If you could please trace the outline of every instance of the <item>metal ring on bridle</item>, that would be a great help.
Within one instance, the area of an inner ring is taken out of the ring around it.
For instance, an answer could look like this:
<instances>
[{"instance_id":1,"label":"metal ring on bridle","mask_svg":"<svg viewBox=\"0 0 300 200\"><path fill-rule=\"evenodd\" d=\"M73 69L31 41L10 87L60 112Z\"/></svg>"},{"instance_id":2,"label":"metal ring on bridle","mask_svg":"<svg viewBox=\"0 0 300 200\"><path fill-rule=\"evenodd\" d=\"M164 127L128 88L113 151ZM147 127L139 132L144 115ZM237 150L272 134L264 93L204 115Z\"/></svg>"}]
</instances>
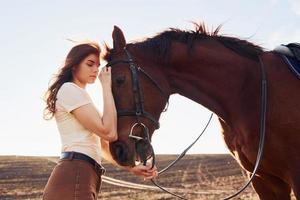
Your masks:
<instances>
[{"instance_id":1,"label":"metal ring on bridle","mask_svg":"<svg viewBox=\"0 0 300 200\"><path fill-rule=\"evenodd\" d=\"M146 134L146 138L148 141L149 139L149 134L148 129L145 124L141 123L142 122L138 122L136 123L132 126L129 134L129 138L132 138L137 140L141 140L145 139L145 138L139 136L133 135L133 131L136 126L138 125L142 125L143 129L145 130L147 131L145 131L147 135Z\"/></svg>"}]
</instances>

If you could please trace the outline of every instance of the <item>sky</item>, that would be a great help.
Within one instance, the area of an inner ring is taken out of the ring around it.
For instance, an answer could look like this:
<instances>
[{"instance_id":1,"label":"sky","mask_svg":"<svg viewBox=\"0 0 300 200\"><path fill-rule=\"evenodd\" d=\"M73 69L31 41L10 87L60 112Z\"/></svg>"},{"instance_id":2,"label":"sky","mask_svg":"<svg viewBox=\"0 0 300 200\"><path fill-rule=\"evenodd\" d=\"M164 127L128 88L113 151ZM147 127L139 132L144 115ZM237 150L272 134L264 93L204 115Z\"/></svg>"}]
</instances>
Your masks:
<instances>
[{"instance_id":1,"label":"sky","mask_svg":"<svg viewBox=\"0 0 300 200\"><path fill-rule=\"evenodd\" d=\"M83 1L77 0L56 0L48 1L26 0L20 1L13 0L1 2L0 13L0 63L0 104L1 108L0 123L0 155L17 155L56 156L60 155L60 137L54 120L46 122L42 116L45 105L42 98L48 86L48 82L57 71L73 44L66 39L81 40L89 39L101 43L105 42L112 46L111 34L114 25L119 26L123 31L128 42L151 36L171 27L185 30L194 28L191 22L205 22L208 28L212 29L223 23L220 34L246 39L265 48L271 50L280 44L286 44L290 42L300 42L300 0L254 0L250 1L234 0L186 0L182 1L166 0L158 0L144 1L140 0L112 1L90 0ZM161 116L161 128L154 133L153 140L154 151L158 154L178 154L196 138L206 124L210 114L209 110L179 95L171 95L169 110ZM217 118L215 115L212 122L196 145L191 149L189 153L229 153L224 144ZM102 97L99 80L86 88L98 109L102 111Z\"/></svg>"}]
</instances>

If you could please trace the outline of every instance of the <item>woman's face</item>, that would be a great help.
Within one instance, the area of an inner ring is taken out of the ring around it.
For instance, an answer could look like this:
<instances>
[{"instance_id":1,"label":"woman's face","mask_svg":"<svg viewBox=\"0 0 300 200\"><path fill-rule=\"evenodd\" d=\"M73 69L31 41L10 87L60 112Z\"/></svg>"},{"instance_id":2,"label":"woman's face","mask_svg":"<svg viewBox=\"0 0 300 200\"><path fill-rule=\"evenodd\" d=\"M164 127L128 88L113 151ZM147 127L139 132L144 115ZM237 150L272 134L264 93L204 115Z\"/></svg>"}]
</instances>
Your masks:
<instances>
[{"instance_id":1,"label":"woman's face","mask_svg":"<svg viewBox=\"0 0 300 200\"><path fill-rule=\"evenodd\" d=\"M90 54L81 62L79 64L75 69L73 72L73 81L83 87L88 83L94 83L98 75L99 69L99 57L95 54Z\"/></svg>"}]
</instances>

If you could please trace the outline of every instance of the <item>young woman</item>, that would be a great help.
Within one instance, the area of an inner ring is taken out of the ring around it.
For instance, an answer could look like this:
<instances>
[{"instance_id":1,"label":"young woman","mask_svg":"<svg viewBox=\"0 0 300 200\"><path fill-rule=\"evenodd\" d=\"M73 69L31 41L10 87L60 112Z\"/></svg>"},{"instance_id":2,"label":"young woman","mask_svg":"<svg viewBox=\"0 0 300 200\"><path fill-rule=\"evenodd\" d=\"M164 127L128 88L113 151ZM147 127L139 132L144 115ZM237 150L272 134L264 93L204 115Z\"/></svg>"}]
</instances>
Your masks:
<instances>
[{"instance_id":1,"label":"young woman","mask_svg":"<svg viewBox=\"0 0 300 200\"><path fill-rule=\"evenodd\" d=\"M102 149L108 146L108 142L112 142L117 140L117 123L116 110L111 89L111 73L110 68L103 68L99 74L99 59L100 49L98 45L94 43L85 43L74 46L67 55L64 65L60 70L54 81L50 86L46 93L46 99L45 119L55 118L61 139L62 147L62 152L60 160L53 170L45 188L43 196L43 200L56 200L60 199L67 200L74 200L97 199L101 183L101 176L105 171L101 164L101 143ZM93 84L98 77L101 83L103 92L103 114L98 112L85 89L87 84ZM127 169L134 173L147 179L151 179L157 175L156 168L150 170L151 166L145 166L139 165L135 167Z\"/></svg>"}]
</instances>

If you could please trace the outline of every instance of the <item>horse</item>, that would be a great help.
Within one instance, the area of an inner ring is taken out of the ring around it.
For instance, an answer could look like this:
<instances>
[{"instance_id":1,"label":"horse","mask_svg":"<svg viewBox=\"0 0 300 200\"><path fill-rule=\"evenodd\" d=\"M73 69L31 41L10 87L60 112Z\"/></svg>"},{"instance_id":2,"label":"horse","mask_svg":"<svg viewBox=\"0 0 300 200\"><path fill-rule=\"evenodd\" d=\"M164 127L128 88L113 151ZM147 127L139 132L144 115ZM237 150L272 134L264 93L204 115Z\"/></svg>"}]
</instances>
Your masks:
<instances>
[{"instance_id":1,"label":"horse","mask_svg":"<svg viewBox=\"0 0 300 200\"><path fill-rule=\"evenodd\" d=\"M112 68L112 89L116 107L118 112L118 140L109 144L109 150L114 161L118 164L124 166L134 166L137 160L145 163L154 154L150 142L154 131L159 128L159 118L168 103L169 96L173 94L179 94L192 100L206 107L216 115L222 128L221 133L230 152L243 169L250 175L254 167L259 146L260 130L261 86L261 65L264 66L267 83L267 99L265 129L266 133L264 151L260 164L252 182L252 186L261 200L290 200L292 189L297 199L300 199L300 91L300 82L290 71L283 59L275 51L268 51L261 47L246 40L219 34L220 26L213 31L208 32L204 23L196 24L195 30L183 30L170 28L152 37L127 44L122 30L115 25L112 33L113 49L107 46L103 58Z\"/></svg>"}]
</instances>

